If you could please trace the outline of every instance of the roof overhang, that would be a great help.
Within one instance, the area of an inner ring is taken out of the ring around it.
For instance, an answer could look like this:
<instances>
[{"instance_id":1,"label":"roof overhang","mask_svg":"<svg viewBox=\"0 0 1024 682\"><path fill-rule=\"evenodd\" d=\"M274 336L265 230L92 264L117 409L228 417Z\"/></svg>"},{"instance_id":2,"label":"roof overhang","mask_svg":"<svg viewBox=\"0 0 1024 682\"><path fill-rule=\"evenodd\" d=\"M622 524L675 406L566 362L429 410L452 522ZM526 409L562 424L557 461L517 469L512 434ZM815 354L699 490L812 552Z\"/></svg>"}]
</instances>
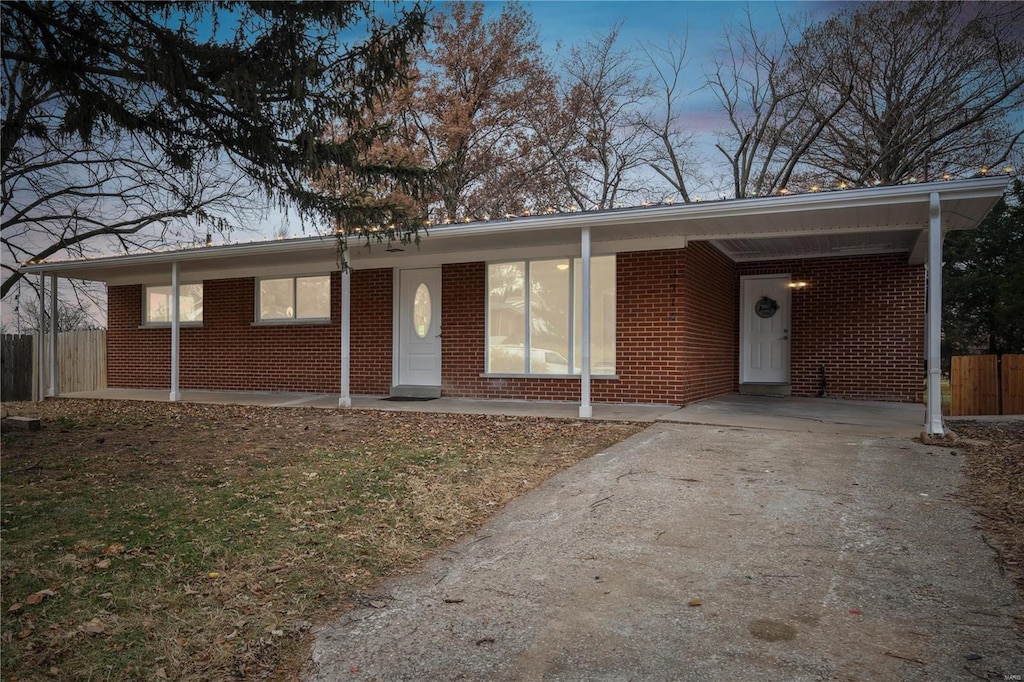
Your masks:
<instances>
[{"instance_id":1,"label":"roof overhang","mask_svg":"<svg viewBox=\"0 0 1024 682\"><path fill-rule=\"evenodd\" d=\"M1008 187L1007 177L983 177L971 179L781 196L526 217L430 227L422 234L420 244L389 251L383 244L350 244L350 262L354 269L389 267L424 267L445 263L579 255L581 227L590 227L594 254L678 248L692 241L710 241L734 261L746 261L878 253L906 253L910 262L924 263L931 193L939 193L943 231L976 228ZM118 284L166 282L170 276L170 263L178 263L183 281L207 279L329 272L339 269L339 251L335 236L329 235L70 261L24 265L21 271Z\"/></svg>"}]
</instances>

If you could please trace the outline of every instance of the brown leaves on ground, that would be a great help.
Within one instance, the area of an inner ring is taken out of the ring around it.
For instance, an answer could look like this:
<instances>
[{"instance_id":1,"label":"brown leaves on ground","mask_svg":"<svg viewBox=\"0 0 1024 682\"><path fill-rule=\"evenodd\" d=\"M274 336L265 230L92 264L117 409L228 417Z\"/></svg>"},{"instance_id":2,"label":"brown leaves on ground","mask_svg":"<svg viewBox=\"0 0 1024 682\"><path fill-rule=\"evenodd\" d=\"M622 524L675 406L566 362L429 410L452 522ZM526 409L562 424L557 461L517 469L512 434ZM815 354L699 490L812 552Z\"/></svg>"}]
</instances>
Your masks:
<instances>
[{"instance_id":1,"label":"brown leaves on ground","mask_svg":"<svg viewBox=\"0 0 1024 682\"><path fill-rule=\"evenodd\" d=\"M980 516L980 525L988 543L997 550L1000 567L1012 575L1022 593L1024 593L1024 421L1004 421L994 422L958 420L951 425L961 439L957 446L963 450L966 458L965 471L965 495Z\"/></svg>"},{"instance_id":2,"label":"brown leaves on ground","mask_svg":"<svg viewBox=\"0 0 1024 682\"><path fill-rule=\"evenodd\" d=\"M641 425L514 417L131 402L57 400L38 405L10 404L11 413L41 417L42 431L4 434L2 472L3 582L2 677L23 679L73 671L79 678L207 680L272 677L291 678L300 667L309 630L367 594L382 577L410 569L439 548L477 526L507 502L562 469L640 430Z\"/></svg>"}]
</instances>

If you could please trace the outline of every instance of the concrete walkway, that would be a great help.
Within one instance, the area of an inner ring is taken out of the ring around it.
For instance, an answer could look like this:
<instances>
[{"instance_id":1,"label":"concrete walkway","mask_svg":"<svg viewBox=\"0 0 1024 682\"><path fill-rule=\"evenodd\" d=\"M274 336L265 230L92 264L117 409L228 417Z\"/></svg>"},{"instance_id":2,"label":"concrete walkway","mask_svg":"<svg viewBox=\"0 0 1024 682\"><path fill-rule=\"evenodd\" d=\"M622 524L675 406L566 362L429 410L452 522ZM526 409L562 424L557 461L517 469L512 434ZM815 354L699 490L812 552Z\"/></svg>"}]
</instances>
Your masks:
<instances>
[{"instance_id":1,"label":"concrete walkway","mask_svg":"<svg viewBox=\"0 0 1024 682\"><path fill-rule=\"evenodd\" d=\"M414 575L384 584L377 592L356 598L357 608L318 632L305 678L315 682L343 680L912 680L1015 679L1024 673L1024 642L1014 634L1012 617L1021 613L1022 601L975 528L975 517L956 497L962 459L954 451L924 446L909 440L831 432L829 425L812 421L823 429L786 431L662 422L558 475L510 505L476 533L442 552Z\"/></svg>"},{"instance_id":2,"label":"concrete walkway","mask_svg":"<svg viewBox=\"0 0 1024 682\"><path fill-rule=\"evenodd\" d=\"M911 438L921 433L925 410L922 405L829 399L761 397L732 394L681 407L668 405L593 404L594 418L600 420L683 423L760 428L775 430L838 433ZM382 396L352 396L352 408L435 413L480 414L548 417L574 419L578 417L578 404L566 402L480 400L445 398L426 401L388 401ZM337 409L337 395L277 392L201 391L182 391L182 401L211 404L237 404L276 407L310 407ZM103 389L94 391L65 394L64 398L137 400L168 402L168 392L164 390L120 389Z\"/></svg>"},{"instance_id":3,"label":"concrete walkway","mask_svg":"<svg viewBox=\"0 0 1024 682\"><path fill-rule=\"evenodd\" d=\"M384 396L352 396L352 408L405 412L409 411L432 413L530 416L574 419L578 417L578 403L558 402L479 400L446 398L424 401L387 401ZM338 395L305 393L271 392L210 391L182 390L182 401L209 404L233 404L275 407L312 407L338 410ZM594 418L599 420L653 422L678 410L678 406L662 405L594 404ZM167 390L125 389L102 389L102 390L65 394L61 398L132 400L167 402L169 395Z\"/></svg>"}]
</instances>

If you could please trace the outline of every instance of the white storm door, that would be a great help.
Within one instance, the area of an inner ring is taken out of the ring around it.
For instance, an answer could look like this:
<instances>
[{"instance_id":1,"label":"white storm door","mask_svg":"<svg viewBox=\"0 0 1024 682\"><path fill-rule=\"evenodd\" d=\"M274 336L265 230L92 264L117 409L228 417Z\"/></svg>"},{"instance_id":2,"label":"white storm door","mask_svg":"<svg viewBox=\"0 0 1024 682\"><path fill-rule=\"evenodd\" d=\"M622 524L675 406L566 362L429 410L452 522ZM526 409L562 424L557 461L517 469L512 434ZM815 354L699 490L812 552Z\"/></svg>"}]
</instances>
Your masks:
<instances>
[{"instance_id":1,"label":"white storm door","mask_svg":"<svg viewBox=\"0 0 1024 682\"><path fill-rule=\"evenodd\" d=\"M790 384L790 299L791 295L790 280L788 275L752 276L741 278L740 383Z\"/></svg>"},{"instance_id":2,"label":"white storm door","mask_svg":"<svg viewBox=\"0 0 1024 682\"><path fill-rule=\"evenodd\" d=\"M440 268L401 270L399 275L398 332L398 386L441 386L441 272Z\"/></svg>"}]
</instances>

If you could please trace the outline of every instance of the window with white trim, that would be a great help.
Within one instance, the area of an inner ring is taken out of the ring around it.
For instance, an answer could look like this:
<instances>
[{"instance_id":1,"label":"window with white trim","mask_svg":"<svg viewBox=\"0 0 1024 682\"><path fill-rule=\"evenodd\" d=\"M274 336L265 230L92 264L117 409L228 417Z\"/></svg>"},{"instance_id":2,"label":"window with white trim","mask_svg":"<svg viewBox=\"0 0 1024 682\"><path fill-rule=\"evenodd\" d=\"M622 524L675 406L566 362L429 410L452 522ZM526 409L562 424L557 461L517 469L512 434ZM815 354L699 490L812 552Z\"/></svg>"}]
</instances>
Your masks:
<instances>
[{"instance_id":1,"label":"window with white trim","mask_svg":"<svg viewBox=\"0 0 1024 682\"><path fill-rule=\"evenodd\" d=\"M582 360L582 271L579 257L494 263L488 264L487 332L487 372L496 374L572 375L580 373ZM615 255L591 258L591 372L596 375L611 375L615 373L615 340L616 308Z\"/></svg>"},{"instance_id":2,"label":"window with white trim","mask_svg":"<svg viewBox=\"0 0 1024 682\"><path fill-rule=\"evenodd\" d=\"M168 285L144 286L144 312L143 316L144 324L157 326L171 323L172 286ZM179 323L196 324L203 322L203 283L198 283L179 285Z\"/></svg>"},{"instance_id":3,"label":"window with white trim","mask_svg":"<svg viewBox=\"0 0 1024 682\"><path fill-rule=\"evenodd\" d=\"M257 287L257 320L261 322L314 321L326 321L330 319L330 274L320 276L311 276L259 279Z\"/></svg>"}]
</instances>

